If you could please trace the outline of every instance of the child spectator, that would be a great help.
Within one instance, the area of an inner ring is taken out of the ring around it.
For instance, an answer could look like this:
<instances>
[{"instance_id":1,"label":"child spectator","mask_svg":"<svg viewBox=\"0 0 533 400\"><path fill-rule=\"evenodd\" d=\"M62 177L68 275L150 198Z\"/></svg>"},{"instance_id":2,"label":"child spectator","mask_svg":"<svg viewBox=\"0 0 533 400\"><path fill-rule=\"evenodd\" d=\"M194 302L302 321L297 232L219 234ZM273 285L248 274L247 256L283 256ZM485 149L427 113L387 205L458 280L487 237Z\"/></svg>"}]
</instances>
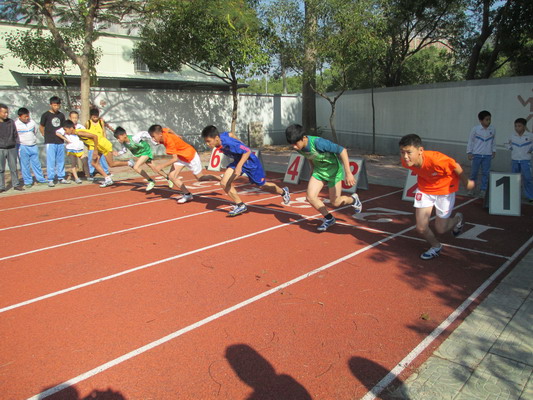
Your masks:
<instances>
[{"instance_id":1,"label":"child spectator","mask_svg":"<svg viewBox=\"0 0 533 400\"><path fill-rule=\"evenodd\" d=\"M533 203L533 180L531 170L531 154L533 150L533 133L526 131L527 120L523 118L517 118L514 123L515 132L510 138L506 147L513 152L511 153L512 163L512 173L521 173L523 186L525 194L530 203Z\"/></svg>"},{"instance_id":2,"label":"child spectator","mask_svg":"<svg viewBox=\"0 0 533 400\"><path fill-rule=\"evenodd\" d=\"M107 138L105 128L109 128L112 132L113 130L100 116L100 110L96 107L92 107L90 110L90 116L89 120L85 123L85 128L90 132L97 135L99 137ZM100 159L100 165L107 175L111 175L109 170L109 166L107 162L105 157ZM89 168L90 178L92 181L95 171L95 167L89 162ZM91 159L93 158L93 151L89 149L88 154L88 158Z\"/></svg>"},{"instance_id":3,"label":"child spectator","mask_svg":"<svg viewBox=\"0 0 533 400\"><path fill-rule=\"evenodd\" d=\"M234 207L229 211L228 216L233 217L241 214L247 211L247 207L241 200L233 185L235 179L245 173L251 183L263 188L268 191L280 195L285 205L290 204L290 194L287 187L282 188L271 182L267 182L265 173L259 160L252 151L239 140L235 136L232 132L225 132L219 133L215 126L210 125L204 128L202 132L202 137L207 145L211 148L219 147L225 155L231 157L234 161L228 165L220 183L221 186L224 190L235 203Z\"/></svg>"},{"instance_id":4,"label":"child spectator","mask_svg":"<svg viewBox=\"0 0 533 400\"><path fill-rule=\"evenodd\" d=\"M491 116L490 112L484 110L479 113L478 117L480 124L472 128L467 145L467 149L468 159L472 161L471 167L470 180L476 181L479 170L481 167L481 182L479 187L480 191L479 194L483 198L487 189L490 169L491 165L491 161L495 156L496 152L495 133L495 129L490 126L491 122Z\"/></svg>"},{"instance_id":5,"label":"child spectator","mask_svg":"<svg viewBox=\"0 0 533 400\"><path fill-rule=\"evenodd\" d=\"M17 128L20 143L19 152L19 156L23 180L26 188L32 187L33 183L32 170L38 183L45 183L47 182L43 174L39 156L39 150L37 144L37 125L30 117L30 113L28 109L23 107L19 109L17 113L19 118L15 122L16 130Z\"/></svg>"},{"instance_id":6,"label":"child spectator","mask_svg":"<svg viewBox=\"0 0 533 400\"><path fill-rule=\"evenodd\" d=\"M17 151L16 147L19 142L18 134L14 121L9 118L9 111L8 106L4 104L0 104L0 193L6 191L5 182L5 165L7 160L10 171L12 187L16 190L25 190L20 184L18 176L17 163Z\"/></svg>"},{"instance_id":7,"label":"child spectator","mask_svg":"<svg viewBox=\"0 0 533 400\"><path fill-rule=\"evenodd\" d=\"M442 246L429 227L429 223L434 206L436 210L435 228L438 234L443 234L451 230L454 236L460 235L464 226L463 215L457 212L454 217L450 218L454 207L455 199L455 193L459 187L460 178L467 189L472 190L475 184L474 180L467 180L463 173L462 167L453 159L439 152L424 150L420 137L414 134L403 136L399 143L402 166L411 170L417 175L418 187L415 194L414 206L416 210L416 231L428 241L431 247L419 257L425 260L428 260L439 256Z\"/></svg>"},{"instance_id":8,"label":"child spectator","mask_svg":"<svg viewBox=\"0 0 533 400\"><path fill-rule=\"evenodd\" d=\"M65 117L63 113L59 111L61 106L61 98L54 96L49 99L50 106L49 110L42 114L39 127L41 134L43 134L46 147L47 167L47 172L48 186L55 187L54 180L57 179L62 185L71 183L65 179L65 170L64 166L65 158L65 149L64 142L56 135L56 131L61 127L65 121Z\"/></svg>"},{"instance_id":9,"label":"child spectator","mask_svg":"<svg viewBox=\"0 0 533 400\"><path fill-rule=\"evenodd\" d=\"M345 178L348 186L355 186L355 179L350 169L347 150L341 146L323 138L305 135L304 129L301 125L293 124L286 129L286 138L296 151L310 161L313 169L307 189L307 201L324 216L323 222L317 229L322 232L337 222L318 195L327 183L331 205L336 208L346 205L352 205L356 214L362 211L362 205L357 194L350 196L342 195L342 182Z\"/></svg>"},{"instance_id":10,"label":"child spectator","mask_svg":"<svg viewBox=\"0 0 533 400\"><path fill-rule=\"evenodd\" d=\"M174 183L183 194L177 198L177 203L182 204L193 200L193 196L186 187L180 175L181 170L185 167L191 170L198 181L216 180L220 182L220 178L210 174L203 175L203 171L200 158L194 147L187 143L176 134L169 128L164 128L160 125L151 125L148 131L155 144L164 144L167 154L172 156L171 159L160 164L153 164L152 169L162 175L162 169L167 166L172 165L167 178Z\"/></svg>"},{"instance_id":11,"label":"child spectator","mask_svg":"<svg viewBox=\"0 0 533 400\"><path fill-rule=\"evenodd\" d=\"M88 150L84 147L83 155L79 158L81 162L84 174L87 180L93 180L90 176L90 171L88 154ZM75 127L75 129L86 129L83 125L79 123L79 112L74 110L69 113L69 119L74 123Z\"/></svg>"},{"instance_id":12,"label":"child spectator","mask_svg":"<svg viewBox=\"0 0 533 400\"><path fill-rule=\"evenodd\" d=\"M67 157L69 157L71 166L71 173L75 181L75 183L80 184L83 182L78 178L77 169L78 159L81 159L83 155L85 147L83 142L78 134L72 133L67 133L64 127L56 131L56 135L66 142ZM71 121L74 126L74 129L83 129L83 127L79 124L75 125L74 121ZM69 116L71 115L78 112L71 112ZM80 128L78 126L78 125L82 127ZM70 122L68 125L70 126Z\"/></svg>"}]
</instances>

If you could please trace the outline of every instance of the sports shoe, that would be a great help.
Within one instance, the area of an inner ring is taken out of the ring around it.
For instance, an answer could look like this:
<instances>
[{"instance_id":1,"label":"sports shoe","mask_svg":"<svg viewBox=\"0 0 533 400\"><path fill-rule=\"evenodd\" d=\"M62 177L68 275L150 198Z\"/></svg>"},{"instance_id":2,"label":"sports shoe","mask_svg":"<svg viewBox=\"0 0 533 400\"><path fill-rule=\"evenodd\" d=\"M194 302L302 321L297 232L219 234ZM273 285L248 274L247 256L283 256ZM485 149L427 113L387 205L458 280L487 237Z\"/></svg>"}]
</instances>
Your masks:
<instances>
[{"instance_id":1,"label":"sports shoe","mask_svg":"<svg viewBox=\"0 0 533 400\"><path fill-rule=\"evenodd\" d=\"M359 213L361 212L363 207L358 195L355 193L350 196L354 199L354 203L352 204L355 213Z\"/></svg>"},{"instance_id":2,"label":"sports shoe","mask_svg":"<svg viewBox=\"0 0 533 400\"><path fill-rule=\"evenodd\" d=\"M290 193L288 187L283 187L282 189L283 193L282 196L284 205L288 205L289 204L291 199L290 198Z\"/></svg>"},{"instance_id":3,"label":"sports shoe","mask_svg":"<svg viewBox=\"0 0 533 400\"><path fill-rule=\"evenodd\" d=\"M181 197L177 199L177 203L179 204L183 204L189 202L193 200L193 195L189 193L190 194L185 194L181 196Z\"/></svg>"},{"instance_id":4,"label":"sports shoe","mask_svg":"<svg viewBox=\"0 0 533 400\"><path fill-rule=\"evenodd\" d=\"M133 168L135 164L135 161L131 159L129 160L128 161L128 166L131 168Z\"/></svg>"},{"instance_id":5,"label":"sports shoe","mask_svg":"<svg viewBox=\"0 0 533 400\"><path fill-rule=\"evenodd\" d=\"M102 187L105 187L112 186L114 182L113 181L111 178L107 177L108 178L105 178L103 183L98 186Z\"/></svg>"},{"instance_id":6,"label":"sports shoe","mask_svg":"<svg viewBox=\"0 0 533 400\"><path fill-rule=\"evenodd\" d=\"M55 187L55 185L53 181L49 181L48 183L48 187Z\"/></svg>"},{"instance_id":7,"label":"sports shoe","mask_svg":"<svg viewBox=\"0 0 533 400\"><path fill-rule=\"evenodd\" d=\"M442 249L442 246L438 246L440 247L432 247L422 254L420 256L421 259L425 260L429 260L435 258L439 256Z\"/></svg>"},{"instance_id":8,"label":"sports shoe","mask_svg":"<svg viewBox=\"0 0 533 400\"><path fill-rule=\"evenodd\" d=\"M87 177L87 181L94 181L94 176L93 175L89 175L91 176Z\"/></svg>"},{"instance_id":9,"label":"sports shoe","mask_svg":"<svg viewBox=\"0 0 533 400\"><path fill-rule=\"evenodd\" d=\"M167 179L168 186L171 190L174 186L174 183L169 179Z\"/></svg>"},{"instance_id":10,"label":"sports shoe","mask_svg":"<svg viewBox=\"0 0 533 400\"><path fill-rule=\"evenodd\" d=\"M328 228L336 223L336 221L335 217L333 217L330 219L323 218L323 223L316 229L321 232L322 232L327 230Z\"/></svg>"},{"instance_id":11,"label":"sports shoe","mask_svg":"<svg viewBox=\"0 0 533 400\"><path fill-rule=\"evenodd\" d=\"M19 191L23 191L25 190L23 186L21 185L13 187L13 189Z\"/></svg>"},{"instance_id":12,"label":"sports shoe","mask_svg":"<svg viewBox=\"0 0 533 400\"><path fill-rule=\"evenodd\" d=\"M228 212L228 216L231 217L233 217L241 214L247 211L247 207L244 203L240 205L234 205L233 209Z\"/></svg>"},{"instance_id":13,"label":"sports shoe","mask_svg":"<svg viewBox=\"0 0 533 400\"><path fill-rule=\"evenodd\" d=\"M34 185L32 184L25 184L24 187L26 188L30 188Z\"/></svg>"},{"instance_id":14,"label":"sports shoe","mask_svg":"<svg viewBox=\"0 0 533 400\"><path fill-rule=\"evenodd\" d=\"M155 186L155 182L153 181L149 181L147 185L146 190L147 192L152 190Z\"/></svg>"},{"instance_id":15,"label":"sports shoe","mask_svg":"<svg viewBox=\"0 0 533 400\"><path fill-rule=\"evenodd\" d=\"M459 220L452 230L452 233L454 236L455 237L459 236L462 232L464 227L464 223L463 214L458 212L456 215L458 216Z\"/></svg>"},{"instance_id":16,"label":"sports shoe","mask_svg":"<svg viewBox=\"0 0 533 400\"><path fill-rule=\"evenodd\" d=\"M82 180L78 178L75 180L76 185L77 184L82 184Z\"/></svg>"},{"instance_id":17,"label":"sports shoe","mask_svg":"<svg viewBox=\"0 0 533 400\"><path fill-rule=\"evenodd\" d=\"M58 182L61 184L69 184L72 182L70 181L65 179L62 179Z\"/></svg>"}]
</instances>

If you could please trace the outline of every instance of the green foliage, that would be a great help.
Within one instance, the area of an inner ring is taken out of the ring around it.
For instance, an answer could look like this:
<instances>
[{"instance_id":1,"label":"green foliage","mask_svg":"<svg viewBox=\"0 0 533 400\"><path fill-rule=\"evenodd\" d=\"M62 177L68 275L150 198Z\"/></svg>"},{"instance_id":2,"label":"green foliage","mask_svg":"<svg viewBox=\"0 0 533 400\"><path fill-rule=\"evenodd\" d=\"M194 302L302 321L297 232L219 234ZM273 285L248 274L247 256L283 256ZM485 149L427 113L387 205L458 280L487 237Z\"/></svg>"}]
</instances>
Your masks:
<instances>
[{"instance_id":1,"label":"green foliage","mask_svg":"<svg viewBox=\"0 0 533 400\"><path fill-rule=\"evenodd\" d=\"M240 93L267 94L283 94L284 92L283 82L281 78L272 78L265 82L265 78L261 79L249 79L244 82L249 85L247 88L240 89ZM302 85L302 80L301 76L290 76L286 78L287 90L287 94L297 94L301 93Z\"/></svg>"}]
</instances>

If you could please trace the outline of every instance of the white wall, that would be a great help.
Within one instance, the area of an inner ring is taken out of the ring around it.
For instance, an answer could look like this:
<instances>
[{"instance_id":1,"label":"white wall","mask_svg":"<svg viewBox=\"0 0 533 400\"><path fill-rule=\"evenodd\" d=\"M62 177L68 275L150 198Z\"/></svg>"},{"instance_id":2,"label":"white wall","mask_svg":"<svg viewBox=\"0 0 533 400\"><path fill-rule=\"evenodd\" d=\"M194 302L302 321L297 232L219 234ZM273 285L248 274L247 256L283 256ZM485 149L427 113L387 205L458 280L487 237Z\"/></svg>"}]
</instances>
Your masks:
<instances>
[{"instance_id":1,"label":"white wall","mask_svg":"<svg viewBox=\"0 0 533 400\"><path fill-rule=\"evenodd\" d=\"M507 170L511 162L509 152L503 149L502 145L514 131L514 119L519 118L533 118L533 76L522 77L424 85L375 90L374 97L376 113L376 140L378 152L387 153L397 152L397 144L400 137L407 134L415 133L422 137L426 148L444 152L462 162L466 160L466 144L471 127L478 124L477 115L480 110L489 110L492 115L492 124L496 130L497 155L492 167L497 170ZM371 90L346 92L337 102L336 126L341 144L371 150L372 126ZM329 136L329 122L330 106L324 99L318 99L318 123ZM525 101L530 101L524 106L520 100L519 95ZM532 120L527 125L533 131Z\"/></svg>"}]
</instances>

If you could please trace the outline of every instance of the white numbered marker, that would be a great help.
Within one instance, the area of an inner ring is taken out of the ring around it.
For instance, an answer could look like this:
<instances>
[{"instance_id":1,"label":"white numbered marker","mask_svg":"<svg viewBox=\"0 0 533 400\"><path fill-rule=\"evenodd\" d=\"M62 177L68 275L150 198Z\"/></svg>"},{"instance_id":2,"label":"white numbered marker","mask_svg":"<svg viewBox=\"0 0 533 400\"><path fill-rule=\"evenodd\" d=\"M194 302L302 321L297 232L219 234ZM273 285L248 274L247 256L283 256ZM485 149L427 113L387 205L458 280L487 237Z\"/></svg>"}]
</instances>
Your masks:
<instances>
[{"instance_id":1,"label":"white numbered marker","mask_svg":"<svg viewBox=\"0 0 533 400\"><path fill-rule=\"evenodd\" d=\"M227 161L226 157L219 148L214 148L212 151L209 163L207 169L211 171L219 171L227 165Z\"/></svg>"},{"instance_id":2,"label":"white numbered marker","mask_svg":"<svg viewBox=\"0 0 533 400\"><path fill-rule=\"evenodd\" d=\"M402 200L411 201L415 202L414 201L416 189L418 188L417 181L417 176L410 170L408 170L408 172L405 183L402 198Z\"/></svg>"},{"instance_id":3,"label":"white numbered marker","mask_svg":"<svg viewBox=\"0 0 533 400\"><path fill-rule=\"evenodd\" d=\"M285 174L283 182L286 183L298 184L304 163L305 163L305 157L300 154L296 153L292 153L290 157L287 170Z\"/></svg>"},{"instance_id":4,"label":"white numbered marker","mask_svg":"<svg viewBox=\"0 0 533 400\"><path fill-rule=\"evenodd\" d=\"M499 215L520 216L521 214L521 204L520 200L521 192L521 174L517 173L502 173L490 172L489 191L489 214Z\"/></svg>"},{"instance_id":5,"label":"white numbered marker","mask_svg":"<svg viewBox=\"0 0 533 400\"><path fill-rule=\"evenodd\" d=\"M350 169L355 179L356 183L352 186L348 186L344 180L342 183L342 189L344 192L353 193L358 189L368 189L368 181L364 159L360 158L349 158L349 163Z\"/></svg>"}]
</instances>

